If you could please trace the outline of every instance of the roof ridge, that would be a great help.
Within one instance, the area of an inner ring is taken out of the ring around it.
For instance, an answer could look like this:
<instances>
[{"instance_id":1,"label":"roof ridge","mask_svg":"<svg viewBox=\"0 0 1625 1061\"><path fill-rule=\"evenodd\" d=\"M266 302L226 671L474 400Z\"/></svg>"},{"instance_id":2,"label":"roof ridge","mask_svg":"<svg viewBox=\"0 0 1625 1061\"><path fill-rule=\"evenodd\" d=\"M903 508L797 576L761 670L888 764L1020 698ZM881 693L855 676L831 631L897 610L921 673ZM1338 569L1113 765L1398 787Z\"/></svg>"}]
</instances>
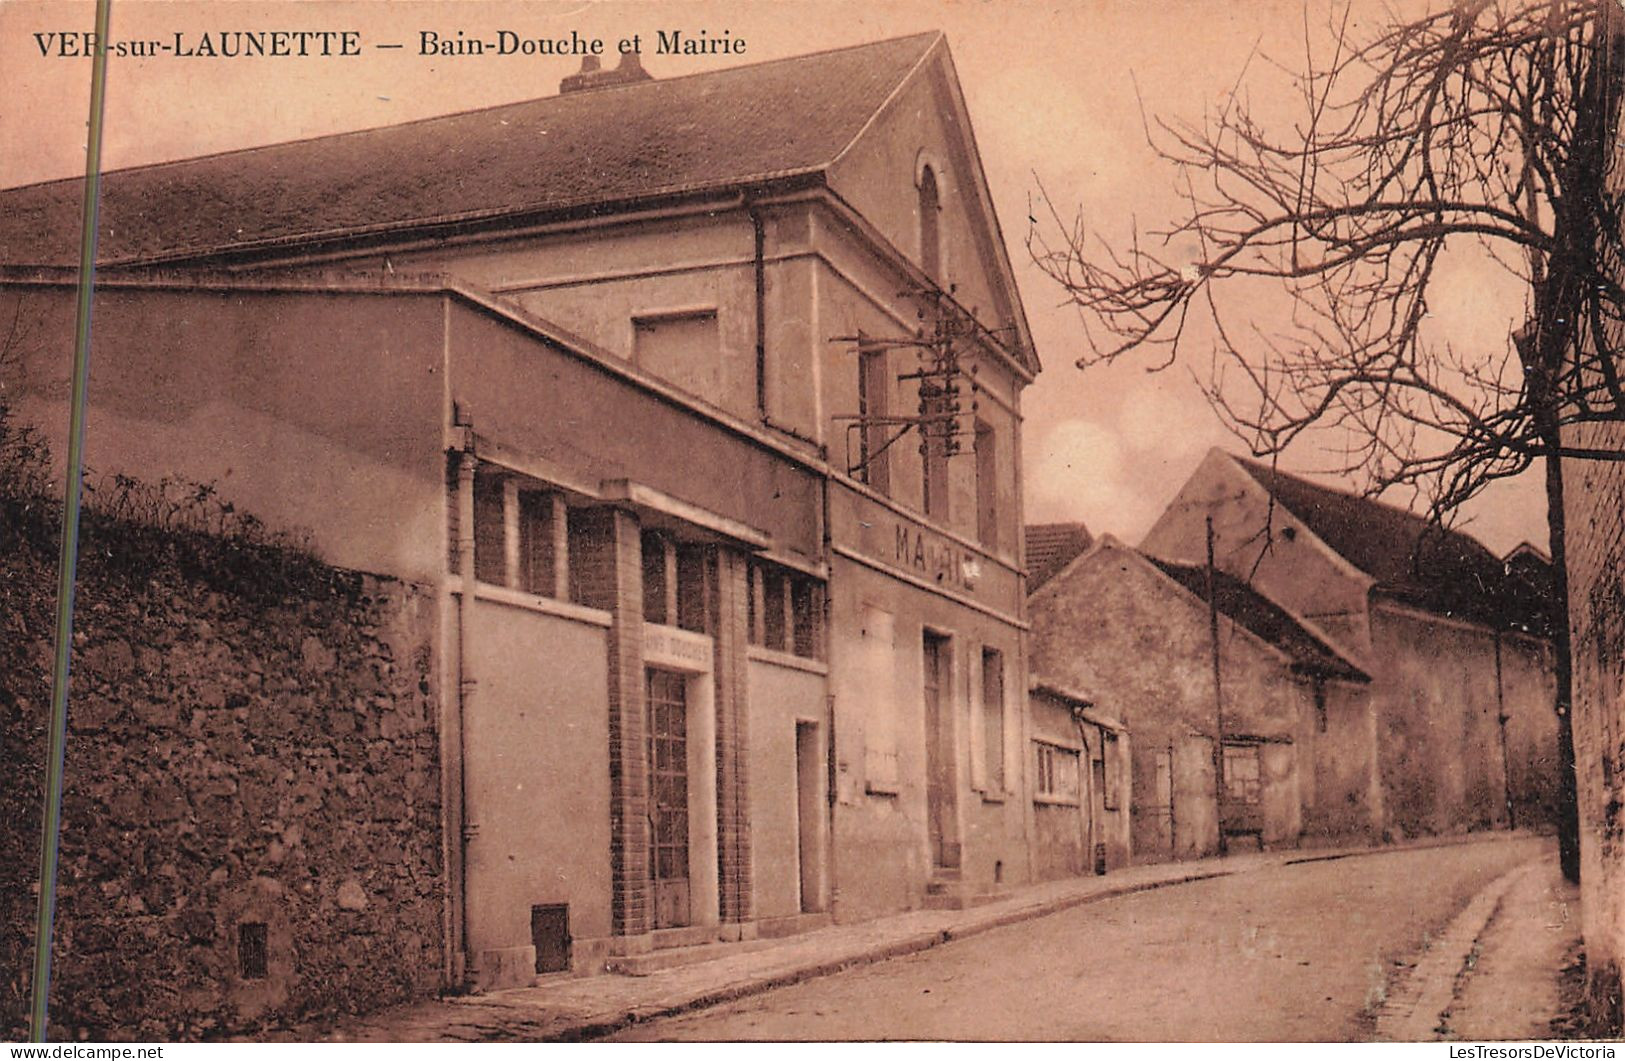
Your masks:
<instances>
[{"instance_id":1,"label":"roof ridge","mask_svg":"<svg viewBox=\"0 0 1625 1061\"><path fill-rule=\"evenodd\" d=\"M102 177L155 170L289 146L408 127L567 98L576 93L555 93L398 121L227 149L195 155L103 170ZM828 48L817 51L667 77L653 77L649 80L594 89L581 95L594 95L628 89L646 89L652 85L664 85L705 77L712 77L819 58L838 53L885 46L921 38L945 36L941 30L930 30L878 40ZM79 174L0 188L0 194L84 182L86 176ZM900 81L906 80L918 66L917 62Z\"/></svg>"},{"instance_id":2,"label":"roof ridge","mask_svg":"<svg viewBox=\"0 0 1625 1061\"><path fill-rule=\"evenodd\" d=\"M1481 548L1494 553L1475 537L1463 530L1449 526L1402 506L1349 489L1325 484L1298 473L1286 471L1252 458L1226 454L1246 468L1277 476L1308 488L1337 496L1344 499L1378 507L1421 524L1424 530L1437 530L1449 535L1464 538ZM1259 480L1260 484L1274 496L1269 483ZM1276 502L1285 504L1276 497Z\"/></svg>"}]
</instances>

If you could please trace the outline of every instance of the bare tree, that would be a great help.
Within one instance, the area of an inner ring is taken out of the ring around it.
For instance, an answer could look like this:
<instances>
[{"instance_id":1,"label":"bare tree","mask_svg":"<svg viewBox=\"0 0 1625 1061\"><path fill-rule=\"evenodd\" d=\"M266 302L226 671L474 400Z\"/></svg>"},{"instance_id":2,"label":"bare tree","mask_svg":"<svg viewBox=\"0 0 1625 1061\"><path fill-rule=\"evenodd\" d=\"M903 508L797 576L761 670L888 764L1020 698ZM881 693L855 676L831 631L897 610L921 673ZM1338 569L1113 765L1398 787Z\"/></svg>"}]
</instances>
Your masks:
<instances>
[{"instance_id":1,"label":"bare tree","mask_svg":"<svg viewBox=\"0 0 1625 1061\"><path fill-rule=\"evenodd\" d=\"M1334 13L1322 33L1306 33L1306 59L1292 78L1303 111L1290 129L1266 128L1239 90L1201 124L1161 119L1147 126L1153 148L1177 173L1183 206L1166 227L1134 232L1119 246L1095 238L1053 208L1029 232L1029 252L1083 313L1088 341L1081 368L1140 353L1160 369L1182 364L1191 371L1223 422L1259 457L1274 457L1307 432L1331 427L1348 438L1340 472L1363 477L1371 492L1408 487L1442 519L1489 484L1545 463L1556 615L1567 611L1561 460L1623 460L1625 453L1575 446L1572 425L1625 419L1625 387L1617 371L1625 293L1621 288L1621 196L1612 175L1619 118L1618 74L1623 60L1617 0L1465 0L1415 17L1394 16L1363 40L1353 33L1350 7ZM1441 262L1464 254L1499 264L1525 285L1524 327L1498 349L1457 350L1426 322ZM1578 879L1578 847L1570 721L1571 667L1566 625L1559 620L1555 634L1560 754L1559 833L1565 874ZM1264 287L1284 310L1257 319Z\"/></svg>"}]
</instances>

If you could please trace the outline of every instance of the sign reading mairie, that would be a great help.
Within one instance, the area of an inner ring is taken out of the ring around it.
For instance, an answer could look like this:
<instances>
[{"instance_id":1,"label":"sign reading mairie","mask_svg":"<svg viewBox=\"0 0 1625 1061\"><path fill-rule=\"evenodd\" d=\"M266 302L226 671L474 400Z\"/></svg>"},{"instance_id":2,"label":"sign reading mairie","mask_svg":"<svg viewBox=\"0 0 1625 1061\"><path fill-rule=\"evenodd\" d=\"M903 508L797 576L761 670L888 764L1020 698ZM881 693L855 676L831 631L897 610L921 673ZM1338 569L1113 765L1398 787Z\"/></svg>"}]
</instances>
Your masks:
<instances>
[{"instance_id":1,"label":"sign reading mairie","mask_svg":"<svg viewBox=\"0 0 1625 1061\"><path fill-rule=\"evenodd\" d=\"M950 595L975 599L1002 612L1014 612L1018 582L1014 569L982 550L910 516L853 491L837 490L831 496L832 541L836 549L883 569L899 573L916 582L938 587Z\"/></svg>"},{"instance_id":2,"label":"sign reading mairie","mask_svg":"<svg viewBox=\"0 0 1625 1061\"><path fill-rule=\"evenodd\" d=\"M901 517L893 515L894 535L893 562L930 581L965 592L974 592L981 573L980 556L955 542Z\"/></svg>"}]
</instances>

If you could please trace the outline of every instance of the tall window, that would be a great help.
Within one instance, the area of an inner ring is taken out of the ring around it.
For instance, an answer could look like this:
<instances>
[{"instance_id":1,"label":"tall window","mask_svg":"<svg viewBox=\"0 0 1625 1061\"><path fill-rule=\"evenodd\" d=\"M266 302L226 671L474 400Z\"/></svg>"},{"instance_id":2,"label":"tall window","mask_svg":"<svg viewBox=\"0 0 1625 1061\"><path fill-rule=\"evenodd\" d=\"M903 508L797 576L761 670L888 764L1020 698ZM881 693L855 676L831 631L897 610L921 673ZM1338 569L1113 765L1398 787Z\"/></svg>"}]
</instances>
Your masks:
<instances>
[{"instance_id":1,"label":"tall window","mask_svg":"<svg viewBox=\"0 0 1625 1061\"><path fill-rule=\"evenodd\" d=\"M859 416L866 418L861 429L859 478L880 493L889 493L889 455L885 450L889 429L881 420L889 414L891 382L888 369L887 352L884 347L859 346Z\"/></svg>"},{"instance_id":2,"label":"tall window","mask_svg":"<svg viewBox=\"0 0 1625 1061\"><path fill-rule=\"evenodd\" d=\"M984 648L982 652L982 701L986 790L991 793L1003 792L1005 785L1004 767L1005 761L1005 745L1004 664L1002 653L992 648Z\"/></svg>"},{"instance_id":3,"label":"tall window","mask_svg":"<svg viewBox=\"0 0 1625 1061\"><path fill-rule=\"evenodd\" d=\"M918 206L920 217L920 265L930 279L940 282L940 235L939 224L940 202L937 180L931 166L925 166L921 174L918 189Z\"/></svg>"},{"instance_id":4,"label":"tall window","mask_svg":"<svg viewBox=\"0 0 1625 1061\"><path fill-rule=\"evenodd\" d=\"M998 546L998 509L997 504L998 472L996 436L991 425L979 420L976 425L974 448L976 475L978 538L986 548L993 549Z\"/></svg>"}]
</instances>

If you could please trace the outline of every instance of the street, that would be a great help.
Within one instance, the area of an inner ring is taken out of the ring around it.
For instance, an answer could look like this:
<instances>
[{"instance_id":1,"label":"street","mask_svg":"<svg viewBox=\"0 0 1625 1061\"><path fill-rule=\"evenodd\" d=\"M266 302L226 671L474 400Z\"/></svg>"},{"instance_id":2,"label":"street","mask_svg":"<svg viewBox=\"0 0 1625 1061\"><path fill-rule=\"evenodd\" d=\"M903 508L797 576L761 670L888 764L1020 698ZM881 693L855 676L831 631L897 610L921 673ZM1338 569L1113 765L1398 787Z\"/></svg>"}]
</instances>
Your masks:
<instances>
[{"instance_id":1,"label":"street","mask_svg":"<svg viewBox=\"0 0 1625 1061\"><path fill-rule=\"evenodd\" d=\"M1085 905L901 958L810 981L690 1015L635 1025L615 1037L619 1041L903 1039L1129 1041L1335 1041L1372 1039L1376 1027L1372 1014L1391 980L1475 893L1517 865L1552 854L1549 841L1533 840L1452 846L1303 861L1240 875L1167 887Z\"/></svg>"}]
</instances>

